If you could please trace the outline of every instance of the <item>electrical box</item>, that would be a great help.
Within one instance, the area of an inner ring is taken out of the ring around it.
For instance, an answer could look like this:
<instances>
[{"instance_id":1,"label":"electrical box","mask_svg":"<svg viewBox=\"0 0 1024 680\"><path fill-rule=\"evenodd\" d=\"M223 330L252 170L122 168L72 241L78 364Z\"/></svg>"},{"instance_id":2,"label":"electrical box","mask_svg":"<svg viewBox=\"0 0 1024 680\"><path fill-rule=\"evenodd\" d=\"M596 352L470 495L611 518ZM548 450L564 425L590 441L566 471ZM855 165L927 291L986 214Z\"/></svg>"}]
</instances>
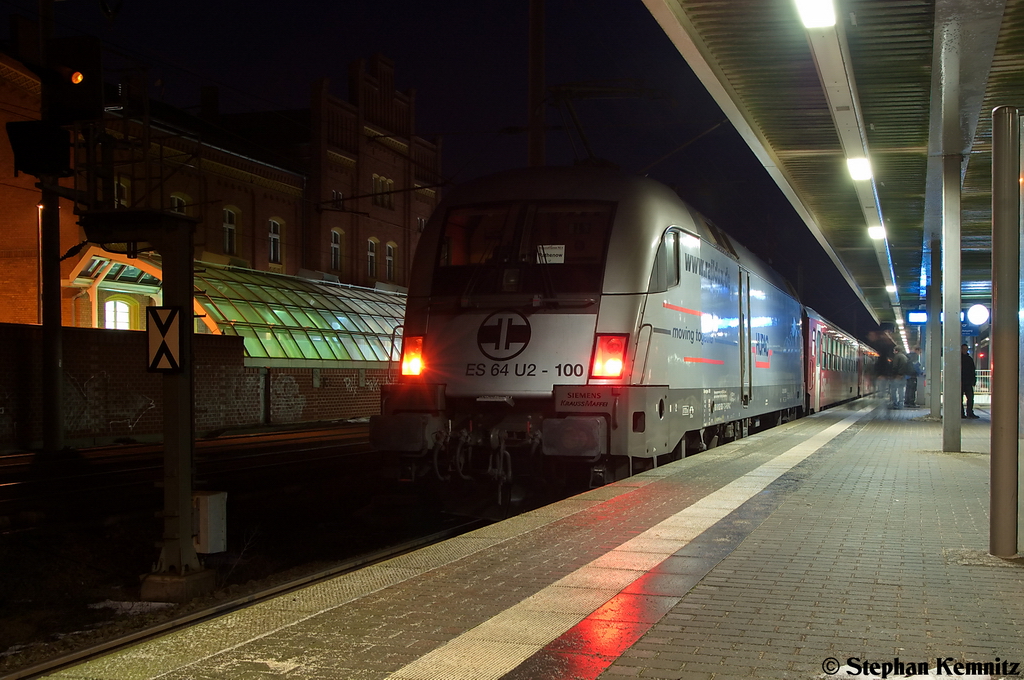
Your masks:
<instances>
[{"instance_id":1,"label":"electrical box","mask_svg":"<svg viewBox=\"0 0 1024 680\"><path fill-rule=\"evenodd\" d=\"M192 501L193 505L193 523L194 527L193 536L194 547L197 553L208 554L223 552L227 550L226 512L227 492L199 491L193 493Z\"/></svg>"}]
</instances>

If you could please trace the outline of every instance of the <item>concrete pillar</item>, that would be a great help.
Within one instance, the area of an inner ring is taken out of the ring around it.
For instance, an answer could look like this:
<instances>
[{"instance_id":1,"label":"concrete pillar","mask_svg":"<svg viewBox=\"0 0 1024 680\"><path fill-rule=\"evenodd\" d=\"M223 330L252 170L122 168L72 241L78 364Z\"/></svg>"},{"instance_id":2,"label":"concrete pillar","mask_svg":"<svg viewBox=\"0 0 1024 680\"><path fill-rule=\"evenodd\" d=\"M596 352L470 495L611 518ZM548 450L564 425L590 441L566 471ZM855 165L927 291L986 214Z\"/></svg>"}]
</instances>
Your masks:
<instances>
[{"instance_id":1,"label":"concrete pillar","mask_svg":"<svg viewBox=\"0 0 1024 680\"><path fill-rule=\"evenodd\" d=\"M941 416L941 405L942 383L941 377L942 357L942 330L940 319L942 306L941 295L941 240L936 238L931 241L930 264L931 277L928 288L927 299L927 349L928 403L930 407L930 415L937 418Z\"/></svg>"},{"instance_id":2,"label":"concrete pillar","mask_svg":"<svg viewBox=\"0 0 1024 680\"><path fill-rule=\"evenodd\" d=\"M961 452L961 414L960 357L961 329L959 317L961 304L961 264L960 182L962 155L950 154L943 157L943 190L942 260L943 364L943 452Z\"/></svg>"},{"instance_id":3,"label":"concrete pillar","mask_svg":"<svg viewBox=\"0 0 1024 680\"><path fill-rule=\"evenodd\" d=\"M1019 277L1020 237L1020 117L1017 109L1003 106L993 110L992 223L992 314L990 355L991 377L990 502L990 553L1002 557L1012 557L1017 553L1018 491L1018 463L1019 453L1018 434L1019 326L1018 303L1020 295Z\"/></svg>"}]
</instances>

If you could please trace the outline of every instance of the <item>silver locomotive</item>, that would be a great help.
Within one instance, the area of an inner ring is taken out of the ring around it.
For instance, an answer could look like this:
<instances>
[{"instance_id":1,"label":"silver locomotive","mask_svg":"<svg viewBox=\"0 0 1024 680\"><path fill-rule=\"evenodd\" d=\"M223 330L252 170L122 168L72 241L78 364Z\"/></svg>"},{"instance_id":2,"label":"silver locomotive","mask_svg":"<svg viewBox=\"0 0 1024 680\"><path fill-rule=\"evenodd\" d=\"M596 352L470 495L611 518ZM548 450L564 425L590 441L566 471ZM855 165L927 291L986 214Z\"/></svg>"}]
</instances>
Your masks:
<instances>
[{"instance_id":1,"label":"silver locomotive","mask_svg":"<svg viewBox=\"0 0 1024 680\"><path fill-rule=\"evenodd\" d=\"M470 182L449 193L428 223L415 254L403 332L400 376L382 391L381 415L371 419L371 443L381 450L403 452L406 477L431 467L439 478L478 478L507 482L519 471L558 459L587 465L593 485L668 460L796 415L804 408L802 307L784 280L659 183L601 168L518 169Z\"/></svg>"}]
</instances>

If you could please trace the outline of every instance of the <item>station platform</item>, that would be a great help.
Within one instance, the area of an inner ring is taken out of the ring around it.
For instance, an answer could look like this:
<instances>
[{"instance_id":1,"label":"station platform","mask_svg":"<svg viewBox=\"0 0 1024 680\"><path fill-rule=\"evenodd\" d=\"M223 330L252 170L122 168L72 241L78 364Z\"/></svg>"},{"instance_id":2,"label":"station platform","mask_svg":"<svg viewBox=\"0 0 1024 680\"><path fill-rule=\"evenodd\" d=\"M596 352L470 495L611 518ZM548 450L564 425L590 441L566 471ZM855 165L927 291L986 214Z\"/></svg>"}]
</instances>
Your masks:
<instances>
[{"instance_id":1,"label":"station platform","mask_svg":"<svg viewBox=\"0 0 1024 680\"><path fill-rule=\"evenodd\" d=\"M887 410L881 400L862 399L690 457L362 570L326 581L53 674L68 679L162 678L168 680L264 678L444 680L638 678L812 678L935 674L1002 677L1024 672L1024 560L988 556L989 413L963 424L963 453L941 453L941 423L928 418L926 409Z\"/></svg>"}]
</instances>

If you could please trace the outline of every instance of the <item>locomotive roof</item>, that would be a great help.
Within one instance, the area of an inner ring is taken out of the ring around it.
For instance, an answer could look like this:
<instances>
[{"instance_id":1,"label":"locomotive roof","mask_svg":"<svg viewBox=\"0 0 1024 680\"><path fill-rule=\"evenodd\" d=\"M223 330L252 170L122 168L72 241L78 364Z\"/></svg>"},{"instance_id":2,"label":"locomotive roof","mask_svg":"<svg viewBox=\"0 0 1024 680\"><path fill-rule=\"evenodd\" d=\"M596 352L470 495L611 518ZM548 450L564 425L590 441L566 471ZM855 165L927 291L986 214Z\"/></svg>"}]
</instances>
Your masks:
<instances>
[{"instance_id":1,"label":"locomotive roof","mask_svg":"<svg viewBox=\"0 0 1024 680\"><path fill-rule=\"evenodd\" d=\"M739 244L686 203L668 187L650 178L633 176L612 169L578 166L562 167L523 168L501 172L468 182L453 189L438 206L435 215L443 216L449 206L518 200L600 200L617 202L617 223L631 225L628 234L621 229L611 237L610 252L620 254L635 253L638 257L644 252L652 260L664 230L670 226L678 226L694 233L720 249L724 254L786 293L796 296L788 282L746 248ZM604 292L637 292L647 286L646 277L651 268L647 266L633 272L630 268L607 268ZM645 278L642 282L631 280L639 274Z\"/></svg>"}]
</instances>

